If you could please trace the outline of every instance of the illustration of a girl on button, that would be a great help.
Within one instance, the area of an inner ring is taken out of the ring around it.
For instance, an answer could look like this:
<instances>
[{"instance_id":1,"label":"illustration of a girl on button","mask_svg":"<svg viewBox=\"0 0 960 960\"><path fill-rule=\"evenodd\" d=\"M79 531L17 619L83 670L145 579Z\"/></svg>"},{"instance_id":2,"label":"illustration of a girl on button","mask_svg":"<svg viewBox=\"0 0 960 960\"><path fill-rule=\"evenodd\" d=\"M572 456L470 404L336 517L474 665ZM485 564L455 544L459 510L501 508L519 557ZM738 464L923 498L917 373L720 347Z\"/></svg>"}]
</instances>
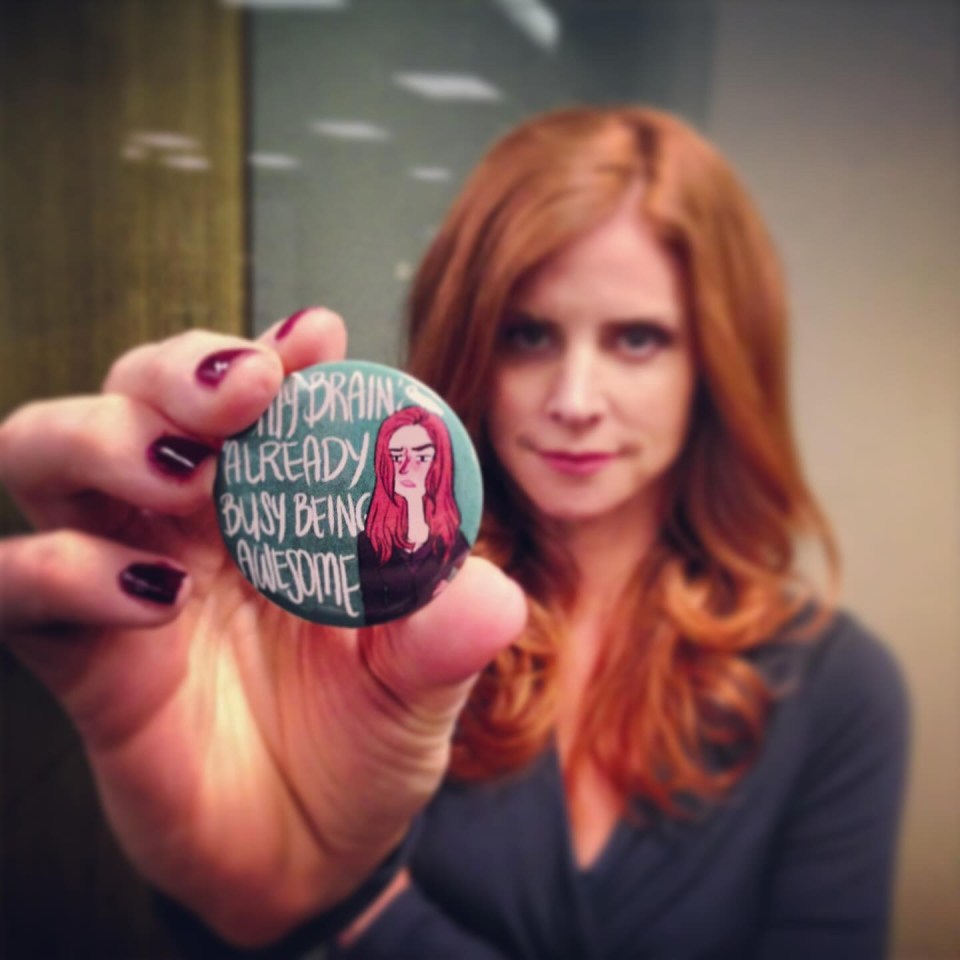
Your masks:
<instances>
[{"instance_id":1,"label":"illustration of a girl on button","mask_svg":"<svg viewBox=\"0 0 960 960\"><path fill-rule=\"evenodd\" d=\"M424 605L466 557L469 547L460 527L461 516L454 497L454 466L450 436L441 417L416 405L399 410L384 420L377 435L374 457L376 481L363 532L358 535L357 554L366 624L374 624L409 613Z\"/></svg>"}]
</instances>

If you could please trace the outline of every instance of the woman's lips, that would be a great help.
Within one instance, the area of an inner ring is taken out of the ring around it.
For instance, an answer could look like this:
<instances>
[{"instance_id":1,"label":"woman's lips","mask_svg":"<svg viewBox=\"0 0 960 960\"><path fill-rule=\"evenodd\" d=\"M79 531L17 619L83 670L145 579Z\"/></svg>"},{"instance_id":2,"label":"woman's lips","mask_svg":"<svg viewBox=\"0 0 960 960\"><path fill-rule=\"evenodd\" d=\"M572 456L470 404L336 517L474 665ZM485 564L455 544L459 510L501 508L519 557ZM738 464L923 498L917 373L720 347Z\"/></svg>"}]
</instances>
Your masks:
<instances>
[{"instance_id":1,"label":"woman's lips","mask_svg":"<svg viewBox=\"0 0 960 960\"><path fill-rule=\"evenodd\" d=\"M561 451L540 450L538 455L553 469L561 473L577 476L583 476L590 475L599 471L617 457L614 453L596 452L574 453Z\"/></svg>"}]
</instances>

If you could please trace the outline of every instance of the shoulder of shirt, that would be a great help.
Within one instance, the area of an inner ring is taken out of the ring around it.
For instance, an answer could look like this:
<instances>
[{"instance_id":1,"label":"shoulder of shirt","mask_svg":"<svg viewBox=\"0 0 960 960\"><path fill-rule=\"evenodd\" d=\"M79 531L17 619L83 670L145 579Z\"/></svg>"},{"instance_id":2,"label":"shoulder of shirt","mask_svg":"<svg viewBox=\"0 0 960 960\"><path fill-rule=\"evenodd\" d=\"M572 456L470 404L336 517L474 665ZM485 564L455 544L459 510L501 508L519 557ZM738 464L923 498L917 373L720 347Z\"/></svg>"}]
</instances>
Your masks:
<instances>
[{"instance_id":1,"label":"shoulder of shirt","mask_svg":"<svg viewBox=\"0 0 960 960\"><path fill-rule=\"evenodd\" d=\"M815 728L812 732L828 737L839 728L852 725L864 730L873 723L900 730L905 728L909 709L907 689L901 667L886 642L852 613L842 609L834 612L816 632L797 631L796 624L806 622L804 616L753 652L750 658L767 679L782 701L802 701Z\"/></svg>"}]
</instances>

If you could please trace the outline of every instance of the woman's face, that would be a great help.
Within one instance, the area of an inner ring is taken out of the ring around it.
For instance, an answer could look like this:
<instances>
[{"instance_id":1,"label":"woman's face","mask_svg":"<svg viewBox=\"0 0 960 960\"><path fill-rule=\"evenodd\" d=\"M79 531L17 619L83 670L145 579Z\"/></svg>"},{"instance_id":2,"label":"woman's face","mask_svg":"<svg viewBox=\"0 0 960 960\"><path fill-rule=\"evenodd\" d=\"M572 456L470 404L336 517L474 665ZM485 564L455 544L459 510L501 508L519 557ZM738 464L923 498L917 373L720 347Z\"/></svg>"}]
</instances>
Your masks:
<instances>
[{"instance_id":1,"label":"woman's face","mask_svg":"<svg viewBox=\"0 0 960 960\"><path fill-rule=\"evenodd\" d=\"M425 481L435 455L435 446L426 429L422 425L413 424L398 428L391 436L388 445L388 450L394 466L394 493L407 498L422 498L425 494Z\"/></svg>"},{"instance_id":2,"label":"woman's face","mask_svg":"<svg viewBox=\"0 0 960 960\"><path fill-rule=\"evenodd\" d=\"M502 323L488 425L490 440L501 463L536 507L547 517L577 523L612 519L618 524L654 520L658 493L667 472L679 455L685 440L695 383L692 346L673 264L651 230L636 214L637 192L632 192L612 217L576 241L538 270L513 299Z\"/></svg>"}]
</instances>

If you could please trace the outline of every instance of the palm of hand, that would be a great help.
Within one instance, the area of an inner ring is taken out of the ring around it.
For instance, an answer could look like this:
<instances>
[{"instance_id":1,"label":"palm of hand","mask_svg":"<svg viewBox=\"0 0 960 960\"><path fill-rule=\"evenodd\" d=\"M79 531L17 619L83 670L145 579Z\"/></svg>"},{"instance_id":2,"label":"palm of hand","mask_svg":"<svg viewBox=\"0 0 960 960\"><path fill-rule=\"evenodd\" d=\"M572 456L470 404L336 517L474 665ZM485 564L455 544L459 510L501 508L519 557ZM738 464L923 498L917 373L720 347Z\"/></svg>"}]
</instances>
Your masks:
<instances>
[{"instance_id":1,"label":"palm of hand","mask_svg":"<svg viewBox=\"0 0 960 960\"><path fill-rule=\"evenodd\" d=\"M157 547L192 571L193 591L178 619L148 634L140 630L105 631L97 640L96 671L85 675L80 665L63 699L85 737L108 815L128 854L151 882L194 904L212 891L238 913L262 908L278 915L298 916L350 892L337 886L348 873L329 876L328 861L354 857L362 864L370 848L383 851L400 840L408 822L435 789L445 769L450 721L459 698L453 695L433 713L415 715L377 672L389 675L390 628L356 631L321 627L290 616L255 592L226 555L210 509L186 522L158 519L151 530ZM349 784L369 783L360 803Z\"/></svg>"}]
</instances>

